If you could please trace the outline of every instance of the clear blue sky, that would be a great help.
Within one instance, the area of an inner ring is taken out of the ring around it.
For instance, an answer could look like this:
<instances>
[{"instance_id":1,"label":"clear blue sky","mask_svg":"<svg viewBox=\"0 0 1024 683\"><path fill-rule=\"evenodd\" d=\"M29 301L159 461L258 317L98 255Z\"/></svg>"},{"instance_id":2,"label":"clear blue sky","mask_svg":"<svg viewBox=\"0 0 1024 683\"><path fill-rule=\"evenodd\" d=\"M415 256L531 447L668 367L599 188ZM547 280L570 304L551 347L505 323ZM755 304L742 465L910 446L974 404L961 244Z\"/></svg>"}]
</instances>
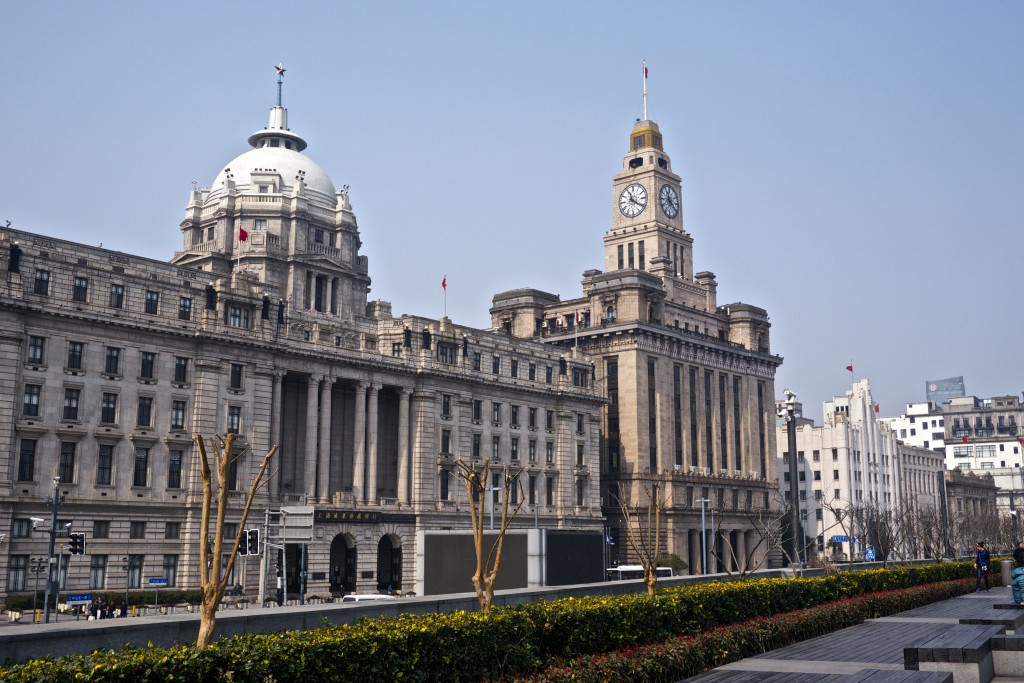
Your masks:
<instances>
[{"instance_id":1,"label":"clear blue sky","mask_svg":"<svg viewBox=\"0 0 1024 683\"><path fill-rule=\"evenodd\" d=\"M525 285L575 297L583 270L602 267L602 237L612 221L611 177L620 167L632 121L641 115L640 61L649 61L649 116L658 122L682 185L685 226L695 239L695 269L717 273L720 303L743 301L767 308L773 323L773 350L785 357L776 386L794 388L810 415L820 417L820 402L849 387L851 358L858 378L869 377L883 414L898 414L906 402L924 400L924 380L964 374L968 391L981 397L1022 391L1020 262L1024 256L1024 2L870 2L546 2L500 3L199 3L9 3L1 27L5 93L0 119L0 218L28 230L167 260L182 245L179 229L192 180L206 187L265 121L275 95L274 64L284 62L290 127L309 141L308 151L338 186L349 184L374 282L371 297L393 301L395 313L442 314L441 276L448 274L448 314L458 323L486 327L492 294Z\"/></svg>"}]
</instances>

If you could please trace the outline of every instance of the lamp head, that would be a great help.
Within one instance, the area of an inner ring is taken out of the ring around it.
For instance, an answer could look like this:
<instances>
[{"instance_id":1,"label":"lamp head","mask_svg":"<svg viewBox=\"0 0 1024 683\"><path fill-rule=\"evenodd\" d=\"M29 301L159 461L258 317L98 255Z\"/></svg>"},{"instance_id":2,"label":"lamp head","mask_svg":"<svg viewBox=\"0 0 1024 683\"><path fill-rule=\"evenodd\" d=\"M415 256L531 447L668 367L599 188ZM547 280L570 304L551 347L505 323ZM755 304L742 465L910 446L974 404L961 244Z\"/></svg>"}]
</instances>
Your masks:
<instances>
[{"instance_id":1,"label":"lamp head","mask_svg":"<svg viewBox=\"0 0 1024 683\"><path fill-rule=\"evenodd\" d=\"M40 524L45 522L45 520L41 518L35 517L29 517L30 521L34 524Z\"/></svg>"},{"instance_id":2,"label":"lamp head","mask_svg":"<svg viewBox=\"0 0 1024 683\"><path fill-rule=\"evenodd\" d=\"M783 393L784 393L786 405L792 407L796 402L796 396L794 392L789 389L785 389Z\"/></svg>"}]
</instances>

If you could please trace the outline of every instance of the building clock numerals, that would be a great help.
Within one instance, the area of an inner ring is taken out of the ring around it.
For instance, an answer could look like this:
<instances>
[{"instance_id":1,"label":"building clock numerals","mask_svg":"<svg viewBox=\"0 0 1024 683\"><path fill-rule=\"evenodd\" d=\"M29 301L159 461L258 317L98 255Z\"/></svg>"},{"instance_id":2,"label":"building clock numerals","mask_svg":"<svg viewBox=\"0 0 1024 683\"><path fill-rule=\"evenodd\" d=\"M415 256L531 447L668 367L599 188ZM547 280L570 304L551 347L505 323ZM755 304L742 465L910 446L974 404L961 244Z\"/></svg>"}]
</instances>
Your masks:
<instances>
[{"instance_id":1,"label":"building clock numerals","mask_svg":"<svg viewBox=\"0 0 1024 683\"><path fill-rule=\"evenodd\" d=\"M626 187L619 196L619 208L622 214L631 218L635 217L641 213L646 207L648 198L646 189L642 185L634 183Z\"/></svg>"},{"instance_id":2,"label":"building clock numerals","mask_svg":"<svg viewBox=\"0 0 1024 683\"><path fill-rule=\"evenodd\" d=\"M666 184L661 187L659 194L659 203L664 214L671 219L677 217L679 210L679 200L678 195L672 186Z\"/></svg>"}]
</instances>

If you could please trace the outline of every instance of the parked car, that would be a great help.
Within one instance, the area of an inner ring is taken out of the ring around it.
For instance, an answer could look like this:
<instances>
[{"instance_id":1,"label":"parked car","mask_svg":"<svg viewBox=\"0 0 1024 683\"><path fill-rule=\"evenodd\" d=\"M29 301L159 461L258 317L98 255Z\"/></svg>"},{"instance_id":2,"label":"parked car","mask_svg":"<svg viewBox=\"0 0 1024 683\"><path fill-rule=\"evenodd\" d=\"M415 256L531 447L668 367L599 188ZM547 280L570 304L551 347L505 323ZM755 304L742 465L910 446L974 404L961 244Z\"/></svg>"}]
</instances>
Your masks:
<instances>
[{"instance_id":1,"label":"parked car","mask_svg":"<svg viewBox=\"0 0 1024 683\"><path fill-rule=\"evenodd\" d=\"M389 600L393 600L396 598L392 595L380 594L349 594L342 597L342 602L355 602L366 601Z\"/></svg>"}]
</instances>

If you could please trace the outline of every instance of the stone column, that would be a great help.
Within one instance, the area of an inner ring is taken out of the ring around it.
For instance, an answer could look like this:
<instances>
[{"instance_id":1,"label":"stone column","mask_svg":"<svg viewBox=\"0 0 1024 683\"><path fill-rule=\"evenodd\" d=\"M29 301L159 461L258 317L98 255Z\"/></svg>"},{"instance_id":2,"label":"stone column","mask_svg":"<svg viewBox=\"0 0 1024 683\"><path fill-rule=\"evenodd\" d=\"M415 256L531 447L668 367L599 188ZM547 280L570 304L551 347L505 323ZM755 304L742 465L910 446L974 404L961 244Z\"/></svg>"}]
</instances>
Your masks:
<instances>
[{"instance_id":1,"label":"stone column","mask_svg":"<svg viewBox=\"0 0 1024 683\"><path fill-rule=\"evenodd\" d=\"M369 398L367 412L367 478L366 491L367 501L375 503L378 501L377 486L377 447L378 425L378 400L381 384L374 383L369 386Z\"/></svg>"},{"instance_id":2,"label":"stone column","mask_svg":"<svg viewBox=\"0 0 1024 683\"><path fill-rule=\"evenodd\" d=\"M742 530L737 533L737 544L736 553L738 560L738 571L746 571L747 566L746 555L746 537L749 532Z\"/></svg>"},{"instance_id":3,"label":"stone column","mask_svg":"<svg viewBox=\"0 0 1024 683\"><path fill-rule=\"evenodd\" d=\"M325 375L321 386L320 395L319 453L318 459L319 465L317 480L317 489L316 493L321 503L328 503L330 499L329 483L331 454L331 427L333 378Z\"/></svg>"},{"instance_id":4,"label":"stone column","mask_svg":"<svg viewBox=\"0 0 1024 683\"><path fill-rule=\"evenodd\" d=\"M364 493L365 487L365 456L366 434L366 396L367 384L359 381L356 386L355 397L354 430L353 484L353 495L357 504L365 501Z\"/></svg>"},{"instance_id":5,"label":"stone column","mask_svg":"<svg viewBox=\"0 0 1024 683\"><path fill-rule=\"evenodd\" d=\"M399 388L399 408L398 423L399 427L398 440L398 497L400 503L405 504L410 503L409 488L409 410L410 390L403 388Z\"/></svg>"},{"instance_id":6,"label":"stone column","mask_svg":"<svg viewBox=\"0 0 1024 683\"><path fill-rule=\"evenodd\" d=\"M309 378L307 397L306 428L305 432L305 455L303 489L300 493L315 495L316 481L317 438L318 398L317 394L320 378L314 375Z\"/></svg>"},{"instance_id":7,"label":"stone column","mask_svg":"<svg viewBox=\"0 0 1024 683\"><path fill-rule=\"evenodd\" d=\"M282 381L284 373L280 371L275 371L273 377L270 417L270 432L271 446L280 445L281 408L282 402ZM280 473L270 476L269 481L270 495L276 498L280 493ZM275 457L277 462L280 463L281 454L277 453ZM271 470L280 468L267 468Z\"/></svg>"}]
</instances>

